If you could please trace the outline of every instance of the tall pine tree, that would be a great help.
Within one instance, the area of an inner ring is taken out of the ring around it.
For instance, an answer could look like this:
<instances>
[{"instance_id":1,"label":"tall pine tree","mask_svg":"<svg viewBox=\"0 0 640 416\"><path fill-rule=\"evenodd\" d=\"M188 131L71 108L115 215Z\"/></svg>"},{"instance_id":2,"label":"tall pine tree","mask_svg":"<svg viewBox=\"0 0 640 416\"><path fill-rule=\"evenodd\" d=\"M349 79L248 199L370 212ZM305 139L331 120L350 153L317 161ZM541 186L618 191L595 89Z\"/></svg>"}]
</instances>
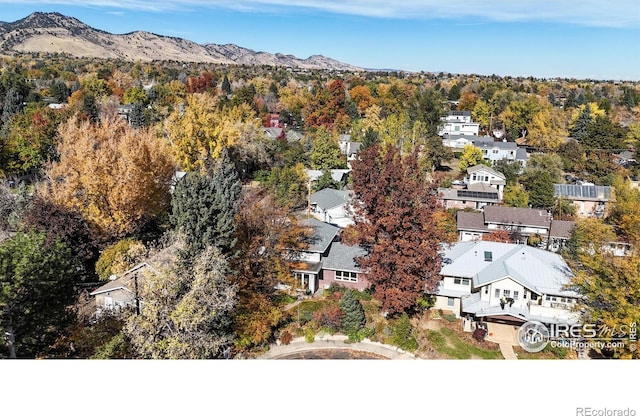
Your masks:
<instances>
[{"instance_id":1,"label":"tall pine tree","mask_svg":"<svg viewBox=\"0 0 640 416\"><path fill-rule=\"evenodd\" d=\"M344 314L342 321L342 331L347 334L351 334L355 333L364 327L366 320L364 309L361 303L355 296L354 292L351 290L347 290L340 301L339 305Z\"/></svg>"},{"instance_id":2,"label":"tall pine tree","mask_svg":"<svg viewBox=\"0 0 640 416\"><path fill-rule=\"evenodd\" d=\"M237 212L241 186L236 169L224 150L220 157L211 167L208 174L196 172L189 172L177 185L172 198L172 213L170 218L173 225L185 235L187 253L194 254L204 249L208 244L218 248L224 256L231 254L236 242L233 235L235 231L235 216Z\"/></svg>"}]
</instances>

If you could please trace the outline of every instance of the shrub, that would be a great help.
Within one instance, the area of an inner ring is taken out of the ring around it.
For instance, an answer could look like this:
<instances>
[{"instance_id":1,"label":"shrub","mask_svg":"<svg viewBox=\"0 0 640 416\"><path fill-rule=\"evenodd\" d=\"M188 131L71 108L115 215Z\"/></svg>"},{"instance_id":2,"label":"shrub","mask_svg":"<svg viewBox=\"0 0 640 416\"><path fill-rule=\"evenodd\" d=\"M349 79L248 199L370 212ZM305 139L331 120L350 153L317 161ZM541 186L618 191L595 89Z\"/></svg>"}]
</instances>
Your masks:
<instances>
[{"instance_id":1,"label":"shrub","mask_svg":"<svg viewBox=\"0 0 640 416\"><path fill-rule=\"evenodd\" d=\"M128 238L107 247L102 253L98 259L95 266L96 272L100 280L107 280L113 274L121 273L134 266L137 261L145 255L145 246L139 241Z\"/></svg>"},{"instance_id":2,"label":"shrub","mask_svg":"<svg viewBox=\"0 0 640 416\"><path fill-rule=\"evenodd\" d=\"M397 320L393 327L393 334L392 343L406 351L415 351L418 347L418 343L413 334L413 328L407 314L403 313L401 317Z\"/></svg>"},{"instance_id":3,"label":"shrub","mask_svg":"<svg viewBox=\"0 0 640 416\"><path fill-rule=\"evenodd\" d=\"M283 331L280 337L280 340L283 345L289 345L292 340L293 340L293 336L290 332L285 330L286 331Z\"/></svg>"},{"instance_id":4,"label":"shrub","mask_svg":"<svg viewBox=\"0 0 640 416\"><path fill-rule=\"evenodd\" d=\"M343 311L338 306L334 305L329 305L324 308L313 313L313 319L318 322L319 325L333 331L336 331L340 328L344 315Z\"/></svg>"},{"instance_id":5,"label":"shrub","mask_svg":"<svg viewBox=\"0 0 640 416\"><path fill-rule=\"evenodd\" d=\"M307 326L304 331L305 341L308 343L313 343L315 339L316 329L311 326Z\"/></svg>"},{"instance_id":6,"label":"shrub","mask_svg":"<svg viewBox=\"0 0 640 416\"><path fill-rule=\"evenodd\" d=\"M486 336L487 330L483 328L478 328L474 330L473 334L473 338L480 342L482 342L484 341Z\"/></svg>"},{"instance_id":7,"label":"shrub","mask_svg":"<svg viewBox=\"0 0 640 416\"><path fill-rule=\"evenodd\" d=\"M445 314L444 313L443 318L449 322L455 322L459 319L453 314Z\"/></svg>"}]
</instances>

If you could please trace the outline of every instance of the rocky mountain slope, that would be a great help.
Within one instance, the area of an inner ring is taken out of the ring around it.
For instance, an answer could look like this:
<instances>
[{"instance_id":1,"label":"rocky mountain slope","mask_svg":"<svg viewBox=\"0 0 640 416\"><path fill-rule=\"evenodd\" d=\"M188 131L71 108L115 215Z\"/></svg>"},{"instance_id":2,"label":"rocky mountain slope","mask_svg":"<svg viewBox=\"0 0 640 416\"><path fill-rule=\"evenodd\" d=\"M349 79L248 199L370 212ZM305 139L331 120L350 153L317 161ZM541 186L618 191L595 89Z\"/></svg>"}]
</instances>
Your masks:
<instances>
[{"instance_id":1,"label":"rocky mountain slope","mask_svg":"<svg viewBox=\"0 0 640 416\"><path fill-rule=\"evenodd\" d=\"M311 69L360 70L360 68L319 55L314 55L304 59L289 55L258 52L232 44L223 45L213 44L200 44L180 38L157 35L149 32L139 31L123 34L113 34L93 28L74 18L57 13L43 13L37 12L15 22L0 22L0 53L7 54L18 52L56 52L82 57L115 58L134 61L170 60L184 62L196 62L251 65L273 65Z\"/></svg>"}]
</instances>

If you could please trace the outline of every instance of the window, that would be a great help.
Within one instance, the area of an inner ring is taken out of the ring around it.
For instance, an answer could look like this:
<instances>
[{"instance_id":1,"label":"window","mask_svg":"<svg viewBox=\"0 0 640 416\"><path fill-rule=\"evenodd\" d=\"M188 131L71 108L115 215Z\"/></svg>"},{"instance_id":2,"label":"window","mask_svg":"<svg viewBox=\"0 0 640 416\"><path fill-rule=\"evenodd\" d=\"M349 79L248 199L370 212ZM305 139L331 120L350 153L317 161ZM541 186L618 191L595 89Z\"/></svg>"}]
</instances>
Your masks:
<instances>
[{"instance_id":1,"label":"window","mask_svg":"<svg viewBox=\"0 0 640 416\"><path fill-rule=\"evenodd\" d=\"M447 299L447 306L452 307L453 307L455 302L455 298L449 297Z\"/></svg>"},{"instance_id":2,"label":"window","mask_svg":"<svg viewBox=\"0 0 640 416\"><path fill-rule=\"evenodd\" d=\"M531 293L531 300L536 301L538 299L538 295L535 293Z\"/></svg>"},{"instance_id":3,"label":"window","mask_svg":"<svg viewBox=\"0 0 640 416\"><path fill-rule=\"evenodd\" d=\"M487 295L488 293L488 288L489 290L488 286L485 286L484 289L484 294Z\"/></svg>"},{"instance_id":4,"label":"window","mask_svg":"<svg viewBox=\"0 0 640 416\"><path fill-rule=\"evenodd\" d=\"M498 149L493 149L492 153L493 151L493 154L497 154L498 153Z\"/></svg>"},{"instance_id":5,"label":"window","mask_svg":"<svg viewBox=\"0 0 640 416\"><path fill-rule=\"evenodd\" d=\"M335 274L335 280L338 281L352 282L356 282L358 281L357 277L357 273L353 272L341 271L336 271Z\"/></svg>"},{"instance_id":6,"label":"window","mask_svg":"<svg viewBox=\"0 0 640 416\"><path fill-rule=\"evenodd\" d=\"M475 172L472 176L472 180L475 181L476 180L476 176Z\"/></svg>"},{"instance_id":7,"label":"window","mask_svg":"<svg viewBox=\"0 0 640 416\"><path fill-rule=\"evenodd\" d=\"M464 279L458 278L454 278L454 284L459 285L462 283L460 282Z\"/></svg>"},{"instance_id":8,"label":"window","mask_svg":"<svg viewBox=\"0 0 640 416\"><path fill-rule=\"evenodd\" d=\"M526 301L527 297L527 290L525 290L523 295L523 299L525 299Z\"/></svg>"},{"instance_id":9,"label":"window","mask_svg":"<svg viewBox=\"0 0 640 416\"><path fill-rule=\"evenodd\" d=\"M514 291L513 298L514 300L518 300L519 296L519 292L515 290Z\"/></svg>"},{"instance_id":10,"label":"window","mask_svg":"<svg viewBox=\"0 0 640 416\"><path fill-rule=\"evenodd\" d=\"M506 299L507 298L511 297L511 294L510 290L503 290L503 295Z\"/></svg>"},{"instance_id":11,"label":"window","mask_svg":"<svg viewBox=\"0 0 640 416\"><path fill-rule=\"evenodd\" d=\"M462 282L463 285L468 286L470 285L470 279L463 279Z\"/></svg>"},{"instance_id":12,"label":"window","mask_svg":"<svg viewBox=\"0 0 640 416\"><path fill-rule=\"evenodd\" d=\"M490 262L492 261L492 252L488 251L485 251L484 254L484 260Z\"/></svg>"},{"instance_id":13,"label":"window","mask_svg":"<svg viewBox=\"0 0 640 416\"><path fill-rule=\"evenodd\" d=\"M500 289L495 289L494 296L495 298L499 298L500 296Z\"/></svg>"}]
</instances>

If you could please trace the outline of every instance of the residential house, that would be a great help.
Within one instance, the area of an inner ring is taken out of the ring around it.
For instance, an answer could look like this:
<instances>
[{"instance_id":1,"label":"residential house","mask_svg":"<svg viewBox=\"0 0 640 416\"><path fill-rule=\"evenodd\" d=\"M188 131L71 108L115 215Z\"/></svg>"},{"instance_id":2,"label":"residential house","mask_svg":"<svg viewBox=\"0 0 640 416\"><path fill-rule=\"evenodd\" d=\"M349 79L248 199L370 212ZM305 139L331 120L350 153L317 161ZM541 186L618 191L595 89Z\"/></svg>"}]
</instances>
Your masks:
<instances>
[{"instance_id":1,"label":"residential house","mask_svg":"<svg viewBox=\"0 0 640 416\"><path fill-rule=\"evenodd\" d=\"M470 212L460 211L456 213L457 228L459 236L459 241L468 241L481 240L485 234L497 231L508 231L512 240L521 243L526 243L533 235L541 244L546 242L550 233L552 216L547 211L538 209L507 207L495 206L485 206L483 212Z\"/></svg>"},{"instance_id":2,"label":"residential house","mask_svg":"<svg viewBox=\"0 0 640 416\"><path fill-rule=\"evenodd\" d=\"M570 238L573 231L576 225L574 221L556 220L552 220L551 222L549 239L547 241L546 249L553 252L557 252L566 247L567 243Z\"/></svg>"},{"instance_id":3,"label":"residential house","mask_svg":"<svg viewBox=\"0 0 640 416\"><path fill-rule=\"evenodd\" d=\"M560 255L526 245L483 241L461 242L444 248L442 253L443 265L440 273L442 278L434 294L436 298L435 308L453 312L457 316L462 316L475 324L487 322L512 326L518 326L528 321L537 321L547 324L570 324L578 322L580 316L572 309L580 300L580 295L569 287L573 274L569 267Z\"/></svg>"},{"instance_id":4,"label":"residential house","mask_svg":"<svg viewBox=\"0 0 640 416\"><path fill-rule=\"evenodd\" d=\"M576 214L581 217L594 217L603 218L608 211L609 205L612 200L612 188L609 186L596 186L592 183L588 184L554 184L554 197L570 200L576 208Z\"/></svg>"},{"instance_id":5,"label":"residential house","mask_svg":"<svg viewBox=\"0 0 640 416\"><path fill-rule=\"evenodd\" d=\"M342 186L346 185L351 169L331 169L330 173L333 180ZM322 170L305 169L311 187L323 174Z\"/></svg>"},{"instance_id":6,"label":"residential house","mask_svg":"<svg viewBox=\"0 0 640 416\"><path fill-rule=\"evenodd\" d=\"M439 130L438 134L441 136L450 135L473 135L477 136L479 132L479 124L472 121L470 111L450 111L446 116L441 119L443 123Z\"/></svg>"},{"instance_id":7,"label":"residential house","mask_svg":"<svg viewBox=\"0 0 640 416\"><path fill-rule=\"evenodd\" d=\"M349 246L339 242L333 242L327 255L323 260L321 281L324 288L327 288L333 284L347 287L352 289L363 290L370 286L366 278L366 273L364 273L356 262L357 257L362 257L366 255L366 250L358 246Z\"/></svg>"},{"instance_id":8,"label":"residential house","mask_svg":"<svg viewBox=\"0 0 640 416\"><path fill-rule=\"evenodd\" d=\"M340 228L334 225L319 220L315 218L309 218L301 221L301 225L310 229L310 234L308 247L304 250L300 250L290 254L292 259L292 270L296 279L299 279L301 288L313 294L319 287L319 283L321 279L322 265L322 259L327 256L330 247L338 235Z\"/></svg>"},{"instance_id":9,"label":"residential house","mask_svg":"<svg viewBox=\"0 0 640 416\"><path fill-rule=\"evenodd\" d=\"M351 170L351 162L356 159L356 155L359 150L361 146L361 142L355 142L351 141L351 135L347 134L343 134L339 136L338 141L341 153L346 156L347 162L347 167Z\"/></svg>"},{"instance_id":10,"label":"residential house","mask_svg":"<svg viewBox=\"0 0 640 416\"><path fill-rule=\"evenodd\" d=\"M463 149L468 144L473 144L476 142L487 142L491 143L495 140L489 136L465 135L455 134L447 134L443 136L442 142L444 146L456 149Z\"/></svg>"},{"instance_id":11,"label":"residential house","mask_svg":"<svg viewBox=\"0 0 640 416\"><path fill-rule=\"evenodd\" d=\"M525 148L518 147L515 142L507 142L506 140L500 141L474 140L472 143L482 151L483 157L485 160L489 160L492 164L496 162L504 159L515 162L520 162L522 168L526 167L528 160L528 155Z\"/></svg>"},{"instance_id":12,"label":"residential house","mask_svg":"<svg viewBox=\"0 0 640 416\"><path fill-rule=\"evenodd\" d=\"M90 292L90 295L95 297L96 315L99 316L106 311L118 313L127 308L131 308L135 310L139 313L142 306L139 294L139 288L143 285L145 271L156 272L154 268L147 263L143 262L126 271L121 275L112 275L107 283Z\"/></svg>"},{"instance_id":13,"label":"residential house","mask_svg":"<svg viewBox=\"0 0 640 416\"><path fill-rule=\"evenodd\" d=\"M263 127L262 129L268 139L274 140L278 140L285 139L286 135L284 129L280 127Z\"/></svg>"},{"instance_id":14,"label":"residential house","mask_svg":"<svg viewBox=\"0 0 640 416\"><path fill-rule=\"evenodd\" d=\"M314 193L310 195L310 212L316 218L322 221L344 228L353 223L353 216L349 208L349 204L353 197L353 192L349 191L326 188Z\"/></svg>"},{"instance_id":15,"label":"residential house","mask_svg":"<svg viewBox=\"0 0 640 416\"><path fill-rule=\"evenodd\" d=\"M491 168L484 165L476 165L467 169L468 175L464 182L465 184L463 188L439 188L438 192L445 208L462 209L466 208L481 209L488 205L502 204L503 192L506 182L505 176Z\"/></svg>"}]
</instances>

